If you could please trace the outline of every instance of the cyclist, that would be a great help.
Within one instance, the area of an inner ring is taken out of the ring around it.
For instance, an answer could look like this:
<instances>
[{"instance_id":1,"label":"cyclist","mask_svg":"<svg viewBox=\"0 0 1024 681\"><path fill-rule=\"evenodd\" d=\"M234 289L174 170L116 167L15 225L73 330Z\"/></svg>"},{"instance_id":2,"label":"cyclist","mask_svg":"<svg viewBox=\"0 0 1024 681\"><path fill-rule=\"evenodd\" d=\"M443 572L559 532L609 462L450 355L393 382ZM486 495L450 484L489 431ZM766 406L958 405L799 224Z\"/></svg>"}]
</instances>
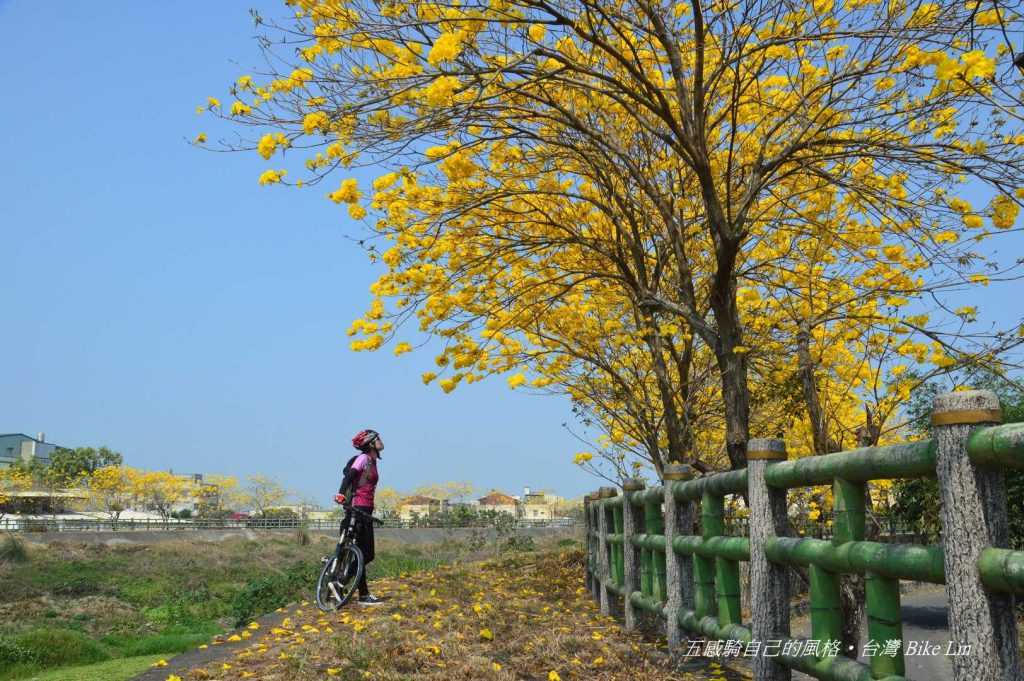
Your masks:
<instances>
[{"instance_id":1,"label":"cyclist","mask_svg":"<svg viewBox=\"0 0 1024 681\"><path fill-rule=\"evenodd\" d=\"M377 468L377 462L381 457L384 444L379 434L373 430L368 429L358 432L352 440L353 446L361 452L351 463L334 498L335 502L346 507L346 523L353 507L366 514L356 514L356 543L363 555L366 567L374 558L374 540L373 523L370 517L374 507L374 492L379 479ZM367 605L376 605L383 601L369 593L365 568L358 584L359 597L357 602Z\"/></svg>"}]
</instances>

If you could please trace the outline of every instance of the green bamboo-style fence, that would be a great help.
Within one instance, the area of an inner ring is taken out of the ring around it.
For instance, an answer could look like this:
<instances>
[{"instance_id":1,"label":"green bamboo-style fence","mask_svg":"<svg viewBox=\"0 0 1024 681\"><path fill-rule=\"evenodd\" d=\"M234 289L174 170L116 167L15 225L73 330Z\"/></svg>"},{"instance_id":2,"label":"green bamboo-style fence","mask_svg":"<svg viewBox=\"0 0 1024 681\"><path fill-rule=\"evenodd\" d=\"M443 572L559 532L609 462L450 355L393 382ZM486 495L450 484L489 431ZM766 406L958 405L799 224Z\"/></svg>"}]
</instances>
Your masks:
<instances>
[{"instance_id":1,"label":"green bamboo-style fence","mask_svg":"<svg viewBox=\"0 0 1024 681\"><path fill-rule=\"evenodd\" d=\"M899 582L909 580L948 585L951 648L955 681L1004 681L1023 678L1013 605L1014 595L1024 594L1024 552L1009 551L1004 470L1024 468L1024 424L1001 425L998 398L988 391L967 391L938 396L933 409L934 439L790 460L780 440L750 440L747 468L699 477L685 463L665 466L663 485L647 489L640 480L624 480L622 492L607 486L584 498L588 557L585 581L606 614L624 614L626 629L633 629L644 614L660 620L671 647L696 639L738 642L752 662L755 681L781 681L797 670L824 681L905 681ZM870 480L930 477L938 478L943 528L940 546L865 541L865 491ZM834 488L833 536L828 540L788 536L787 490L827 484ZM867 665L837 653L841 635L840 576L855 573L865 577L867 629L861 639L879 645ZM806 568L810 581L811 639L799 640L790 636L789 566ZM747 536L725 536L724 508L727 495L745 495L750 514ZM740 562L750 562L750 622L742 621ZM699 514L701 535L690 534Z\"/></svg>"}]
</instances>

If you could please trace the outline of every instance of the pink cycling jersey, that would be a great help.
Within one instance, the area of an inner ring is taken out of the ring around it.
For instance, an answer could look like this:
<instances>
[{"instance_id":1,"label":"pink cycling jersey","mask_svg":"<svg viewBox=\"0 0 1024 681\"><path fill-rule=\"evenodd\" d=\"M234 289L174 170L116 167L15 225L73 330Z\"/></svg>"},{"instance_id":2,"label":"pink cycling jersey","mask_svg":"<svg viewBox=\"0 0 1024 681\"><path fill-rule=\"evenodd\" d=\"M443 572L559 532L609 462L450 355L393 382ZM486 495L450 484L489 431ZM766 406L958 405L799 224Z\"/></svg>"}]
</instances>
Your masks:
<instances>
[{"instance_id":1,"label":"pink cycling jersey","mask_svg":"<svg viewBox=\"0 0 1024 681\"><path fill-rule=\"evenodd\" d=\"M375 461L366 453L358 455L352 466L352 470L358 471L358 476L355 481L353 498L352 502L354 506L368 507L372 509L374 505L374 495L376 486L379 479Z\"/></svg>"}]
</instances>

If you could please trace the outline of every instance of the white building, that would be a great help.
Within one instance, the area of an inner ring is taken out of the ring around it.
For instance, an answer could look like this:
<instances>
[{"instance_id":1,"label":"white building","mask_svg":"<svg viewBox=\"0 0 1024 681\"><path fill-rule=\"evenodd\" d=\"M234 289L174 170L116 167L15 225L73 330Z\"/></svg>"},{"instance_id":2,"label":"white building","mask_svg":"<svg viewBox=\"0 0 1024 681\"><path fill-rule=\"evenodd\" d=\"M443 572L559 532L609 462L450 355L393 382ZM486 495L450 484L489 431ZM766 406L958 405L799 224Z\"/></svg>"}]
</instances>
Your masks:
<instances>
[{"instance_id":1,"label":"white building","mask_svg":"<svg viewBox=\"0 0 1024 681\"><path fill-rule=\"evenodd\" d=\"M51 454L61 446L46 442L44 433L38 433L37 438L21 433L10 433L8 434L0 434L0 468L6 468L19 461L28 463L37 458L43 464L49 464Z\"/></svg>"}]
</instances>

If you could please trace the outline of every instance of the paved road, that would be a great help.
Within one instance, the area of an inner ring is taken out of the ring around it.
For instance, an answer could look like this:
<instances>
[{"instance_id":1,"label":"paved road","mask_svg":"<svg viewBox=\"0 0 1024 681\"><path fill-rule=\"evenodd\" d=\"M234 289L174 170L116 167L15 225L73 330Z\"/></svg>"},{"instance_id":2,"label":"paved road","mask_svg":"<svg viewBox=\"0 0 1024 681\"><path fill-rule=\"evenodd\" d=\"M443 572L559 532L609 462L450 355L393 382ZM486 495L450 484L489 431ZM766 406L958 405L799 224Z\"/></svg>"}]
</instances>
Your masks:
<instances>
[{"instance_id":1,"label":"paved road","mask_svg":"<svg viewBox=\"0 0 1024 681\"><path fill-rule=\"evenodd\" d=\"M919 650L926 644L930 649L938 645L943 653L939 655L905 654L906 677L914 681L953 681L951 658L944 655L949 641L948 622L948 602L944 587L930 585L902 595L901 603L904 649L908 652L915 643ZM799 636L809 637L810 626L808 617L793 621L793 634ZM811 679L804 674L794 674L794 679ZM859 660L867 665L868 661L862 654ZM866 622L861 625L866 638Z\"/></svg>"}]
</instances>

